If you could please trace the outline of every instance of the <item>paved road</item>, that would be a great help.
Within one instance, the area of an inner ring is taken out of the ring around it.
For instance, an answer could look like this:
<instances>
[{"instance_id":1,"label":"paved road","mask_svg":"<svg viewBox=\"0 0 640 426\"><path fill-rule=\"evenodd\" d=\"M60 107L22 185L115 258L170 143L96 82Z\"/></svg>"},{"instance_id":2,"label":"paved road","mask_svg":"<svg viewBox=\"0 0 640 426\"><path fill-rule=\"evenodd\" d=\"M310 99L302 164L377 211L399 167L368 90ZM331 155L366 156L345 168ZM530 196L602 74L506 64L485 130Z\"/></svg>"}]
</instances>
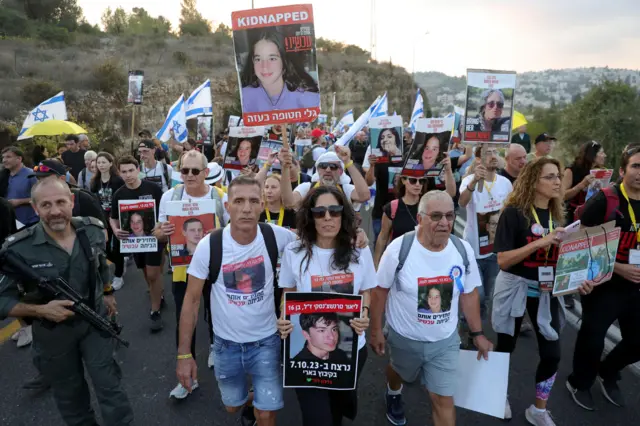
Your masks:
<instances>
[{"instance_id":1,"label":"paved road","mask_svg":"<svg viewBox=\"0 0 640 426\"><path fill-rule=\"evenodd\" d=\"M150 335L147 324L149 308L145 284L139 271L131 270L126 274L126 286L117 293L121 321L125 324L124 337L132 343L130 349L119 349L118 356L122 367L125 387L133 406L137 425L149 426L154 425L238 425L238 418L225 414L212 372L206 369L208 346L206 328L201 318L197 333L198 340L197 355L200 367L200 389L185 401L177 402L168 399L168 394L175 384L174 307L171 294L170 277L166 277L166 291L168 305L163 314L165 328L160 334ZM35 373L29 349L17 349L10 340L0 346L1 395L0 400L0 425L25 426L63 426L49 391L38 396L21 389L21 384ZM621 384L627 403L627 408L620 409L608 404L593 387L598 411L590 413L575 406L564 387L564 382L569 372L576 330L568 325L562 336L564 354L556 387L552 393L549 407L558 425L640 425L640 378L625 371ZM512 362L509 393L514 416L511 425L526 425L523 413L534 397L533 377L537 362L537 351L534 336L524 336L518 343ZM356 421L345 425L371 426L386 425L383 401L385 360L371 355L360 382L360 412ZM423 390L416 386L407 386L404 393L407 404L407 415L410 425L430 425L430 408ZM286 391L286 407L279 415L278 425L300 425L300 416L294 392ZM501 425L503 421L458 408L458 425Z\"/></svg>"}]
</instances>

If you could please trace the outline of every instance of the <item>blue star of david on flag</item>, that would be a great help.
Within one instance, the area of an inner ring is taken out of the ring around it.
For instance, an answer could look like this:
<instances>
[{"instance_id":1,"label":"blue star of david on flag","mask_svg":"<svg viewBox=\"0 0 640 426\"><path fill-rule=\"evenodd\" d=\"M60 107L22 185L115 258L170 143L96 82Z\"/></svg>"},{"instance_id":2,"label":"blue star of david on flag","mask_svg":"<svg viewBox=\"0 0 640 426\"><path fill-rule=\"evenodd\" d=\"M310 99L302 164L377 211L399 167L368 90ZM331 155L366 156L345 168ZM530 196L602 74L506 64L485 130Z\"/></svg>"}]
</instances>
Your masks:
<instances>
[{"instance_id":1,"label":"blue star of david on flag","mask_svg":"<svg viewBox=\"0 0 640 426\"><path fill-rule=\"evenodd\" d=\"M37 109L31 113L34 115L34 121L36 121L43 122L49 118L47 115L47 111L46 110L42 110L39 108L35 108Z\"/></svg>"},{"instance_id":2,"label":"blue star of david on flag","mask_svg":"<svg viewBox=\"0 0 640 426\"><path fill-rule=\"evenodd\" d=\"M172 124L172 126L174 133L179 134L177 133L181 133L180 128L181 128L181 124L178 121L174 120Z\"/></svg>"}]
</instances>

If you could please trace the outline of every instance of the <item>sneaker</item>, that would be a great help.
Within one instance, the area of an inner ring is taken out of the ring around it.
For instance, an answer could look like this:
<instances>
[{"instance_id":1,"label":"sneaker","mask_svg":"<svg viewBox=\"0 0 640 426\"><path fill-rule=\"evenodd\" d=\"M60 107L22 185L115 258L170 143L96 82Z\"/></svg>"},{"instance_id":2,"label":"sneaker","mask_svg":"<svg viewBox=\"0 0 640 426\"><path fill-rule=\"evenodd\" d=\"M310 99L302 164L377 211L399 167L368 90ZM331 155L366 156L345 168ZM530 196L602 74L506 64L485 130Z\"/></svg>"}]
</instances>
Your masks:
<instances>
[{"instance_id":1,"label":"sneaker","mask_svg":"<svg viewBox=\"0 0 640 426\"><path fill-rule=\"evenodd\" d=\"M112 281L112 289L116 291L122 288L124 284L123 278L121 277L114 277Z\"/></svg>"},{"instance_id":2,"label":"sneaker","mask_svg":"<svg viewBox=\"0 0 640 426\"><path fill-rule=\"evenodd\" d=\"M591 393L590 389L582 390L575 389L570 383L568 379L566 382L566 387L569 391L575 403L579 406L587 410L592 411L594 410L594 402Z\"/></svg>"},{"instance_id":3,"label":"sneaker","mask_svg":"<svg viewBox=\"0 0 640 426\"><path fill-rule=\"evenodd\" d=\"M402 396L401 394L395 395L391 395L386 392L386 416L388 421L395 426L399 426L406 425L407 421L406 421L403 403Z\"/></svg>"},{"instance_id":4,"label":"sneaker","mask_svg":"<svg viewBox=\"0 0 640 426\"><path fill-rule=\"evenodd\" d=\"M17 347L20 348L25 347L31 344L33 339L32 334L32 326L25 326L27 327L23 327L20 331L21 332L17 340Z\"/></svg>"},{"instance_id":5,"label":"sneaker","mask_svg":"<svg viewBox=\"0 0 640 426\"><path fill-rule=\"evenodd\" d=\"M531 323L525 318L521 324L520 331L520 333L527 333L533 331L533 327Z\"/></svg>"},{"instance_id":6,"label":"sneaker","mask_svg":"<svg viewBox=\"0 0 640 426\"><path fill-rule=\"evenodd\" d=\"M506 402L505 409L504 420L511 420L512 418L512 413L510 405L508 398L507 397Z\"/></svg>"},{"instance_id":7,"label":"sneaker","mask_svg":"<svg viewBox=\"0 0 640 426\"><path fill-rule=\"evenodd\" d=\"M527 421L531 424L537 426L556 426L550 413L548 410L541 412L537 411L532 404L525 412L525 416Z\"/></svg>"},{"instance_id":8,"label":"sneaker","mask_svg":"<svg viewBox=\"0 0 640 426\"><path fill-rule=\"evenodd\" d=\"M150 316L150 328L152 332L157 332L163 329L163 325L160 313L159 311L155 311L157 312L152 312Z\"/></svg>"},{"instance_id":9,"label":"sneaker","mask_svg":"<svg viewBox=\"0 0 640 426\"><path fill-rule=\"evenodd\" d=\"M19 330L14 333L11 337L12 342L13 341L17 341L22 333L22 328L19 329Z\"/></svg>"},{"instance_id":10,"label":"sneaker","mask_svg":"<svg viewBox=\"0 0 640 426\"><path fill-rule=\"evenodd\" d=\"M257 426L257 419L256 419L253 406L244 406L241 414L240 421L242 426Z\"/></svg>"},{"instance_id":11,"label":"sneaker","mask_svg":"<svg viewBox=\"0 0 640 426\"><path fill-rule=\"evenodd\" d=\"M212 348L211 348L209 353L208 360L207 364L210 369L214 367L214 352Z\"/></svg>"},{"instance_id":12,"label":"sneaker","mask_svg":"<svg viewBox=\"0 0 640 426\"><path fill-rule=\"evenodd\" d=\"M40 373L36 377L24 383L22 386L23 389L28 390L44 391L50 388L50 385L44 378Z\"/></svg>"},{"instance_id":13,"label":"sneaker","mask_svg":"<svg viewBox=\"0 0 640 426\"><path fill-rule=\"evenodd\" d=\"M564 295L564 300L565 308L568 309L574 309L575 305L575 302L574 295L566 295L565 297Z\"/></svg>"},{"instance_id":14,"label":"sneaker","mask_svg":"<svg viewBox=\"0 0 640 426\"><path fill-rule=\"evenodd\" d=\"M606 381L599 376L597 377L602 393L609 402L618 407L624 407L624 400L621 393L616 381L612 380Z\"/></svg>"},{"instance_id":15,"label":"sneaker","mask_svg":"<svg viewBox=\"0 0 640 426\"><path fill-rule=\"evenodd\" d=\"M170 393L170 398L174 398L180 400L184 399L190 395L189 391L181 384L179 382L178 384ZM192 384L192 392L198 388L199 386L197 380L194 380Z\"/></svg>"}]
</instances>

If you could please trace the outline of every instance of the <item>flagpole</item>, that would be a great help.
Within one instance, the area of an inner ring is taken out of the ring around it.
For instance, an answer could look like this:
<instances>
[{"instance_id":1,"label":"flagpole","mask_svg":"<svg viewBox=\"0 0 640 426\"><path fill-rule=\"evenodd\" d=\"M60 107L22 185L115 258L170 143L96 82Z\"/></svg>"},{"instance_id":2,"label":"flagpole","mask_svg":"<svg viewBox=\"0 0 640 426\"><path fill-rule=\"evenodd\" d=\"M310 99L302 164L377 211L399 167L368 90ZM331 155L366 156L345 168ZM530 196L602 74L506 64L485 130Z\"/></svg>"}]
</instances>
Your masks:
<instances>
[{"instance_id":1,"label":"flagpole","mask_svg":"<svg viewBox=\"0 0 640 426\"><path fill-rule=\"evenodd\" d=\"M135 104L132 104L132 112L131 131L131 151L134 152L135 140L134 142L135 128L135 110L136 112Z\"/></svg>"}]
</instances>

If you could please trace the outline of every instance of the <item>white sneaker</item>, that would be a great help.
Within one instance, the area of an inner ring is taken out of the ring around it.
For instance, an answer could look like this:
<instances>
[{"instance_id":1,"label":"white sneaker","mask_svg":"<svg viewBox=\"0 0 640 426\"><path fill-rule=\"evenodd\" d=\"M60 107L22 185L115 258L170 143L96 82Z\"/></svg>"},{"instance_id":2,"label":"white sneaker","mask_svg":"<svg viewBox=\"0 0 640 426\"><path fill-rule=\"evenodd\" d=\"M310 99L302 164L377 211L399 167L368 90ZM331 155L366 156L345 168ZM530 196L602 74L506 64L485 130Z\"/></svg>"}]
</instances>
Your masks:
<instances>
[{"instance_id":1,"label":"white sneaker","mask_svg":"<svg viewBox=\"0 0 640 426\"><path fill-rule=\"evenodd\" d=\"M13 341L17 341L22 334L22 332L23 328L20 328L19 330L14 333L11 337L12 342Z\"/></svg>"},{"instance_id":2,"label":"white sneaker","mask_svg":"<svg viewBox=\"0 0 640 426\"><path fill-rule=\"evenodd\" d=\"M213 349L210 349L210 350L208 358L208 368L210 368L210 369L214 367L214 354Z\"/></svg>"},{"instance_id":3,"label":"white sneaker","mask_svg":"<svg viewBox=\"0 0 640 426\"><path fill-rule=\"evenodd\" d=\"M124 284L123 278L121 277L114 277L112 281L112 286L113 290L117 290L116 291L122 288Z\"/></svg>"},{"instance_id":4,"label":"white sneaker","mask_svg":"<svg viewBox=\"0 0 640 426\"><path fill-rule=\"evenodd\" d=\"M541 412L537 411L532 404L525 412L525 416L527 421L531 424L535 426L556 426L556 425L548 410Z\"/></svg>"},{"instance_id":5,"label":"white sneaker","mask_svg":"<svg viewBox=\"0 0 640 426\"><path fill-rule=\"evenodd\" d=\"M32 326L26 326L21 329L17 341L17 347L20 348L30 345L32 342Z\"/></svg>"},{"instance_id":6,"label":"white sneaker","mask_svg":"<svg viewBox=\"0 0 640 426\"><path fill-rule=\"evenodd\" d=\"M174 398L180 400L184 399L189 396L190 393L188 391L183 385L179 383L170 393L170 398ZM198 388L199 386L197 380L195 380L192 385L192 391Z\"/></svg>"},{"instance_id":7,"label":"white sneaker","mask_svg":"<svg viewBox=\"0 0 640 426\"><path fill-rule=\"evenodd\" d=\"M504 419L507 420L511 420L512 418L512 413L510 405L508 398L507 397L506 401Z\"/></svg>"}]
</instances>

